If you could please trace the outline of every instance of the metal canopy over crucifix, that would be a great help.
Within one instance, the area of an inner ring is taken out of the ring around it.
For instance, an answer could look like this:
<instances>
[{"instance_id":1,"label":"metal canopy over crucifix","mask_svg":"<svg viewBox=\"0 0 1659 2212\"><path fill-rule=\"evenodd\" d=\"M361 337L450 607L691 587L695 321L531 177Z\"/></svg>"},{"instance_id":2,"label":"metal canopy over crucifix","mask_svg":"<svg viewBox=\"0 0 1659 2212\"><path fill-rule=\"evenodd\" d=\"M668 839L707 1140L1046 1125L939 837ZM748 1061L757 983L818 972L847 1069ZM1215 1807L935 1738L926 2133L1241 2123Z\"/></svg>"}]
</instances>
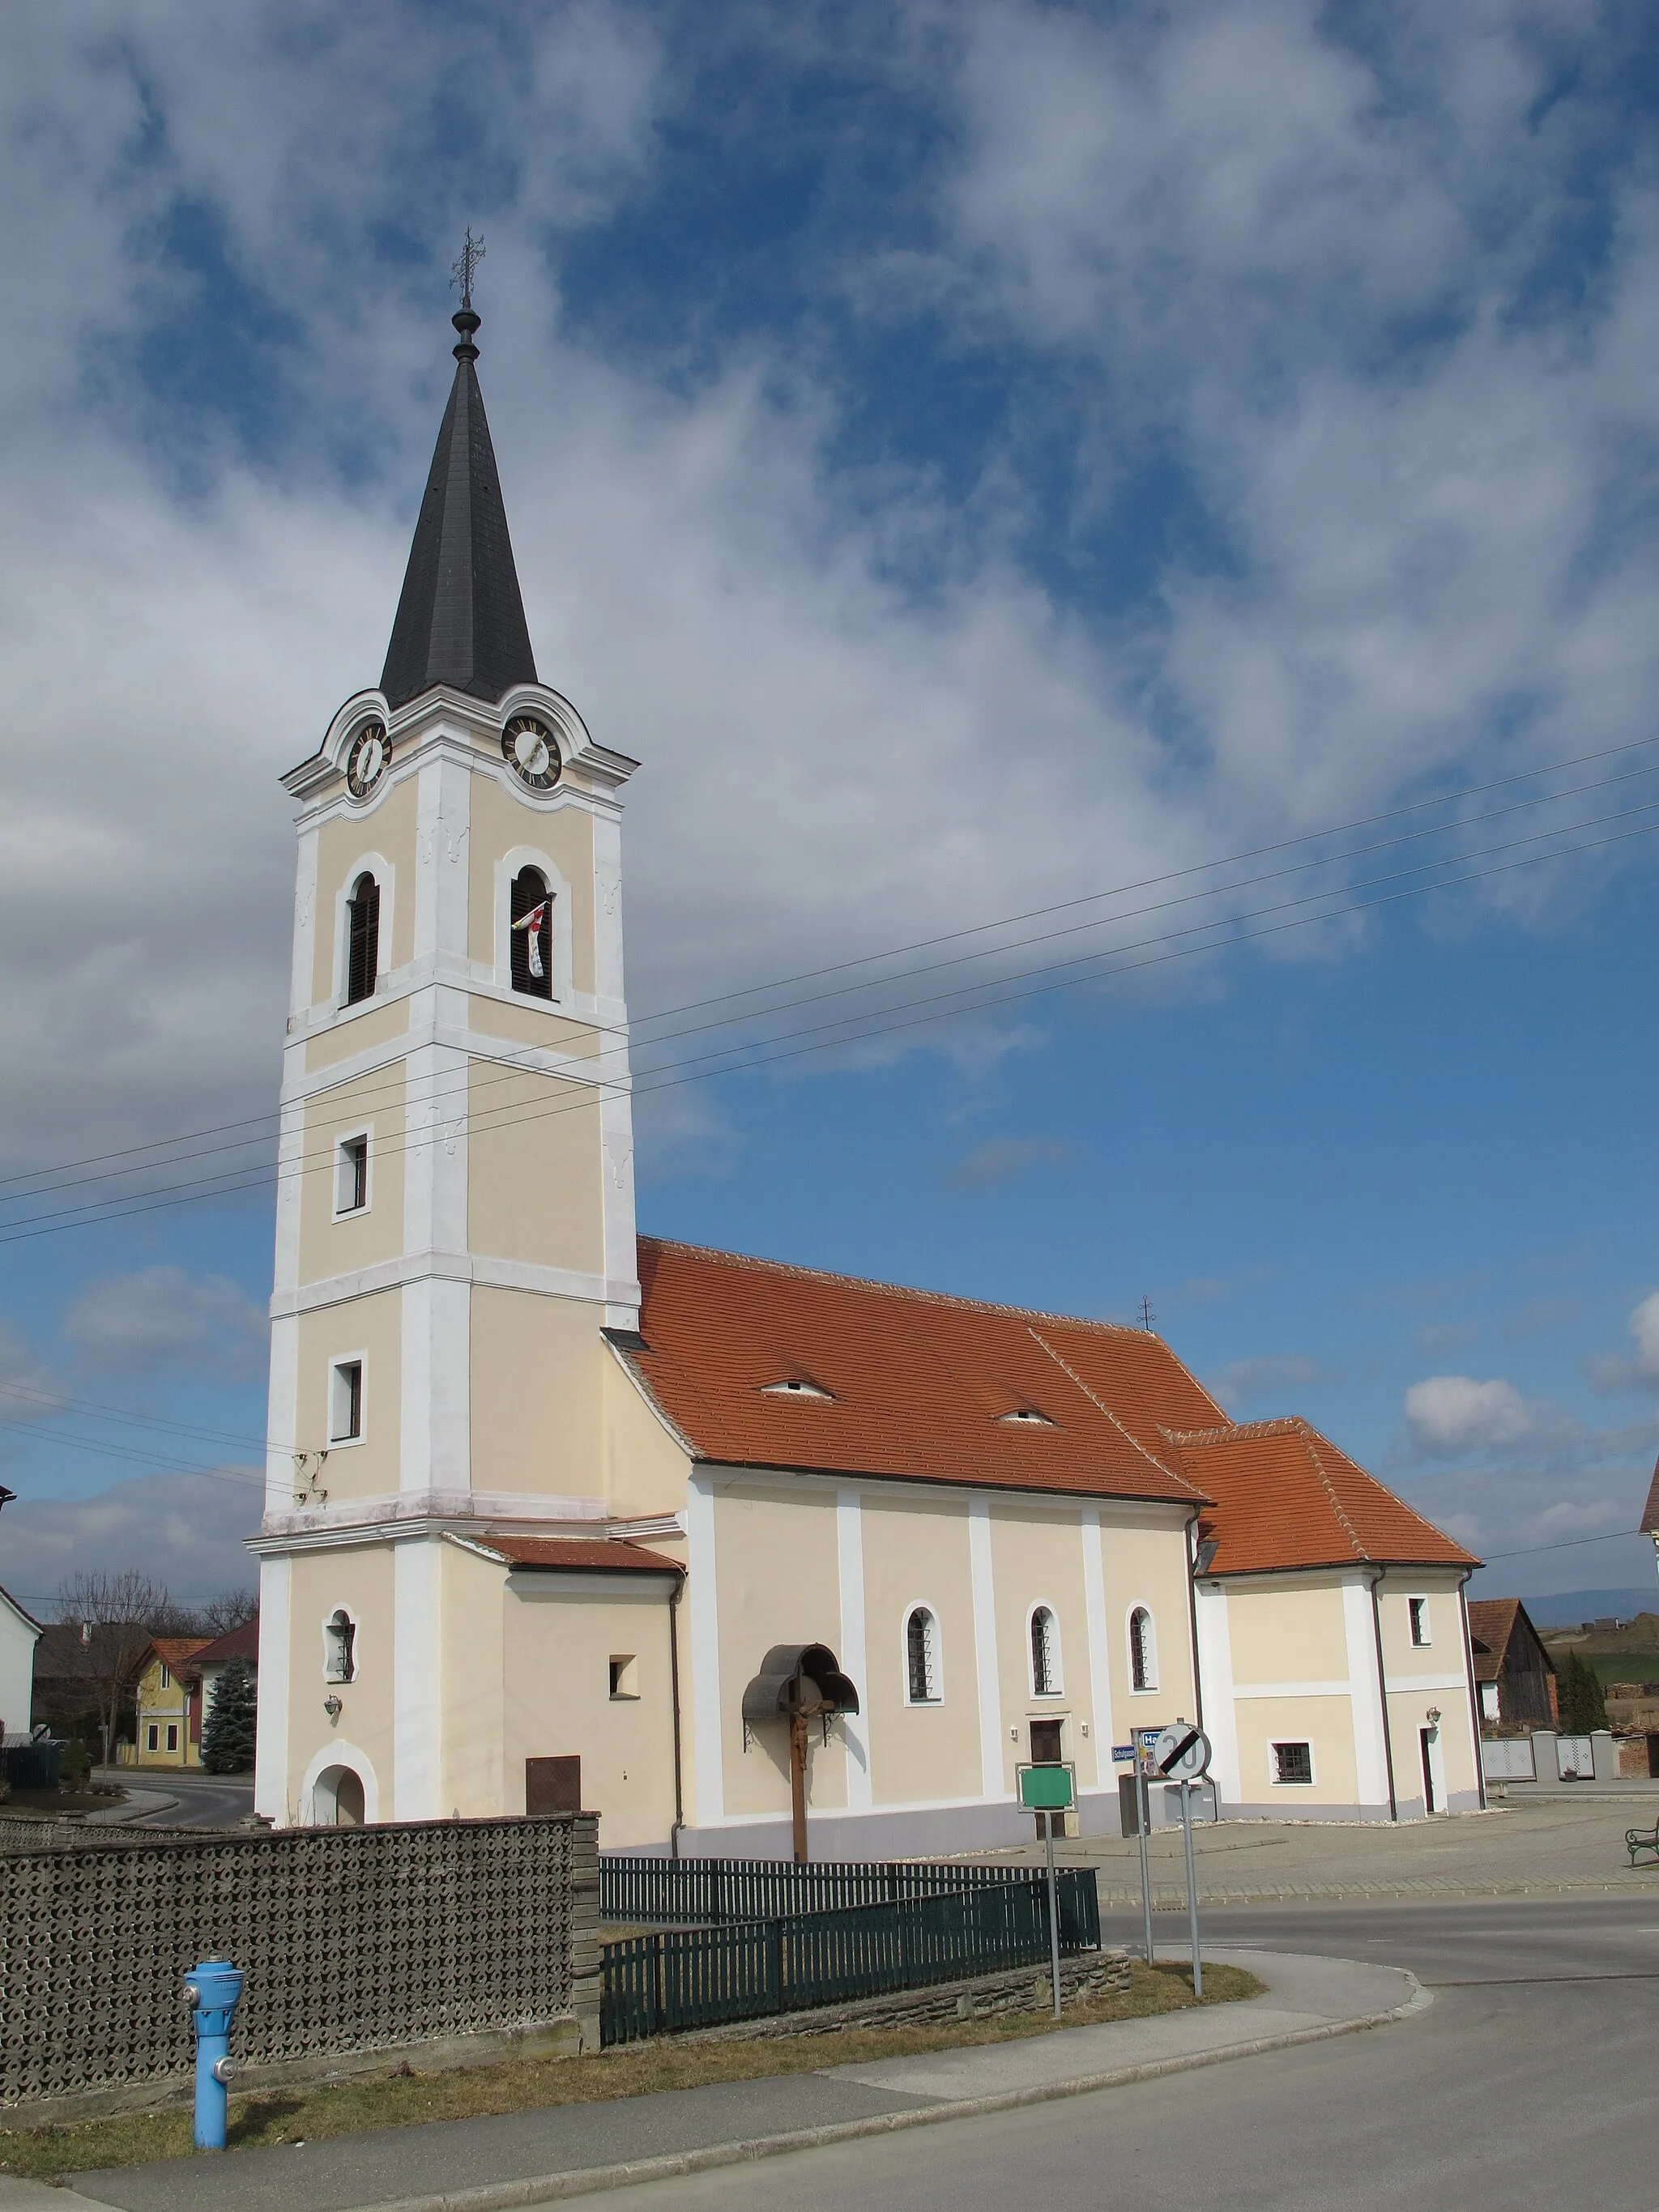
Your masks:
<instances>
[{"instance_id":1,"label":"metal canopy over crucifix","mask_svg":"<svg viewBox=\"0 0 1659 2212\"><path fill-rule=\"evenodd\" d=\"M809 1722L818 1718L827 1741L829 1723L833 1716L860 1712L859 1693L853 1681L841 1671L834 1652L822 1644L802 1646L776 1646L768 1651L758 1673L744 1691L741 1711L745 1729L775 1718L786 1718L789 1723L793 1854L798 1863L807 1860L805 1782Z\"/></svg>"}]
</instances>

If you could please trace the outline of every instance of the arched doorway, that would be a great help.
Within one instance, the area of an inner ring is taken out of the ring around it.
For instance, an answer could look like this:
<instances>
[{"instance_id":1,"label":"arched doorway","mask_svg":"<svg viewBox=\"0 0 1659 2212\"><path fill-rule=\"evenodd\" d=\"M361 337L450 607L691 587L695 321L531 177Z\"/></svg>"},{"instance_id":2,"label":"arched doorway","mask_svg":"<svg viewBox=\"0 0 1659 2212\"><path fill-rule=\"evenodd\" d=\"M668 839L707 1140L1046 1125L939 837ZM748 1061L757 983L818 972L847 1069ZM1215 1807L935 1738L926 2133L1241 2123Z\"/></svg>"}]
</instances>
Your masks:
<instances>
[{"instance_id":1,"label":"arched doorway","mask_svg":"<svg viewBox=\"0 0 1659 2212\"><path fill-rule=\"evenodd\" d=\"M323 1771L313 1787L314 1815L318 1825L342 1826L362 1826L366 1821L366 1800L362 1779L354 1768L336 1765Z\"/></svg>"}]
</instances>

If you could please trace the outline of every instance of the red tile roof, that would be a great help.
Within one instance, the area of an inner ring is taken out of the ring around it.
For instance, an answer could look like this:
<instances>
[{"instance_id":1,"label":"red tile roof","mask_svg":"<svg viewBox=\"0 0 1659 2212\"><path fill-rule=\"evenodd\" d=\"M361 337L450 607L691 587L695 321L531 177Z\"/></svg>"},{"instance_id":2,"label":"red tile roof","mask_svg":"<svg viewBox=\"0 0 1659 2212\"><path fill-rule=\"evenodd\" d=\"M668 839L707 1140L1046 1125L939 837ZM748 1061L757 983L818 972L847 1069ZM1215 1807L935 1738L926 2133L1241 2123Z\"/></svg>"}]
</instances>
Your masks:
<instances>
[{"instance_id":1,"label":"red tile roof","mask_svg":"<svg viewBox=\"0 0 1659 2212\"><path fill-rule=\"evenodd\" d=\"M257 1615L253 1620L226 1632L205 1644L194 1653L190 1663L192 1668L240 1659L257 1665L258 1656L258 1622Z\"/></svg>"},{"instance_id":2,"label":"red tile roof","mask_svg":"<svg viewBox=\"0 0 1659 2212\"><path fill-rule=\"evenodd\" d=\"M154 1638L149 1649L175 1676L185 1672L189 1662L213 1639L198 1637L169 1637ZM149 1666L149 1656L140 1662L140 1673Z\"/></svg>"},{"instance_id":3,"label":"red tile roof","mask_svg":"<svg viewBox=\"0 0 1659 2212\"><path fill-rule=\"evenodd\" d=\"M1200 1522L1200 1536L1218 1540L1211 1571L1222 1574L1357 1563L1476 1566L1479 1560L1417 1513L1305 1421L1291 1418L1171 1436L1168 1441L1187 1477L1216 1501Z\"/></svg>"},{"instance_id":4,"label":"red tile roof","mask_svg":"<svg viewBox=\"0 0 1659 2212\"><path fill-rule=\"evenodd\" d=\"M623 1353L698 1462L896 1477L1015 1489L1199 1503L1203 1494L1177 1470L1162 1430L1211 1425L1225 1415L1159 1338L1145 1330L1031 1312L641 1237L641 1348ZM791 1381L817 1386L797 1395L768 1388ZM1020 1412L1043 1415L1035 1422L1006 1419Z\"/></svg>"},{"instance_id":5,"label":"red tile roof","mask_svg":"<svg viewBox=\"0 0 1659 2212\"><path fill-rule=\"evenodd\" d=\"M487 1547L513 1565L531 1568L610 1572L682 1573L681 1565L670 1558L623 1540L558 1540L490 1536Z\"/></svg>"}]
</instances>

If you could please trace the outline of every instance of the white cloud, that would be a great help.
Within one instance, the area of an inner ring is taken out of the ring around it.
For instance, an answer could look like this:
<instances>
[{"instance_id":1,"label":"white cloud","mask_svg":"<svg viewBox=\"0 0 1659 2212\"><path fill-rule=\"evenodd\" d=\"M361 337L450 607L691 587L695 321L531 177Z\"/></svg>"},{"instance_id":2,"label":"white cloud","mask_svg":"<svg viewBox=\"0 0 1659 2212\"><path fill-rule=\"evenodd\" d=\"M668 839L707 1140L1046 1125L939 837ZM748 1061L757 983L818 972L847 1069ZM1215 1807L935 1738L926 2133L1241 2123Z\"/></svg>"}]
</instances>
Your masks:
<instances>
[{"instance_id":1,"label":"white cloud","mask_svg":"<svg viewBox=\"0 0 1659 2212\"><path fill-rule=\"evenodd\" d=\"M264 1370L268 1333L266 1316L235 1283L217 1275L194 1280L176 1265L157 1264L130 1274L102 1278L88 1285L73 1298L63 1318L64 1334L95 1371L146 1376L169 1370L209 1371L230 1381L256 1380Z\"/></svg>"},{"instance_id":2,"label":"white cloud","mask_svg":"<svg viewBox=\"0 0 1659 2212\"><path fill-rule=\"evenodd\" d=\"M1425 1379L1408 1388L1405 1396L1406 1414L1413 1445L1424 1456L1455 1457L1473 1451L1517 1444L1534 1437L1537 1419L1519 1390L1504 1380L1478 1381L1466 1376L1445 1376Z\"/></svg>"},{"instance_id":3,"label":"white cloud","mask_svg":"<svg viewBox=\"0 0 1659 2212\"><path fill-rule=\"evenodd\" d=\"M116 1572L131 1567L166 1585L175 1597L189 1601L254 1581L254 1568L241 1540L258 1528L262 1504L260 1479L246 1471L222 1470L212 1477L161 1473L123 1481L92 1496L74 1501L21 1495L5 1509L0 1529L0 1582L36 1614L50 1604L61 1583L77 1571Z\"/></svg>"},{"instance_id":4,"label":"white cloud","mask_svg":"<svg viewBox=\"0 0 1659 2212\"><path fill-rule=\"evenodd\" d=\"M1073 1157L1071 1146L1059 1140L1044 1138L991 1139L975 1148L952 1166L945 1177L948 1187L960 1190L981 1190L1001 1185L1041 1165L1064 1165Z\"/></svg>"}]
</instances>

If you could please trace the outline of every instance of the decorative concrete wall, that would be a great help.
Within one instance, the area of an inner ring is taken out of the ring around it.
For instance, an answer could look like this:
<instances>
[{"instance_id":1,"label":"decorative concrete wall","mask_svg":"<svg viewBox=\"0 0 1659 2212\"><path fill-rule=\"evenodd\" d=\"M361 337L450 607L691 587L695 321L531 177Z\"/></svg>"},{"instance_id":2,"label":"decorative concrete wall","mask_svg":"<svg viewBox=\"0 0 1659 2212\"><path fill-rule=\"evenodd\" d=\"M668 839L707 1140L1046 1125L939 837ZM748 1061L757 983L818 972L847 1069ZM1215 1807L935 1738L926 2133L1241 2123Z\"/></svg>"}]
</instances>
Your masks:
<instances>
[{"instance_id":1,"label":"decorative concrete wall","mask_svg":"<svg viewBox=\"0 0 1659 2212\"><path fill-rule=\"evenodd\" d=\"M112 1840L97 1847L8 1851L0 1865L0 2107L184 2081L194 2064L191 2016L182 1993L186 1971L200 1960L226 1956L246 1972L246 1990L232 2037L233 2059L254 2069L562 2027L572 2047L598 2047L598 1847L594 1815L395 1825L240 1837Z\"/></svg>"}]
</instances>

